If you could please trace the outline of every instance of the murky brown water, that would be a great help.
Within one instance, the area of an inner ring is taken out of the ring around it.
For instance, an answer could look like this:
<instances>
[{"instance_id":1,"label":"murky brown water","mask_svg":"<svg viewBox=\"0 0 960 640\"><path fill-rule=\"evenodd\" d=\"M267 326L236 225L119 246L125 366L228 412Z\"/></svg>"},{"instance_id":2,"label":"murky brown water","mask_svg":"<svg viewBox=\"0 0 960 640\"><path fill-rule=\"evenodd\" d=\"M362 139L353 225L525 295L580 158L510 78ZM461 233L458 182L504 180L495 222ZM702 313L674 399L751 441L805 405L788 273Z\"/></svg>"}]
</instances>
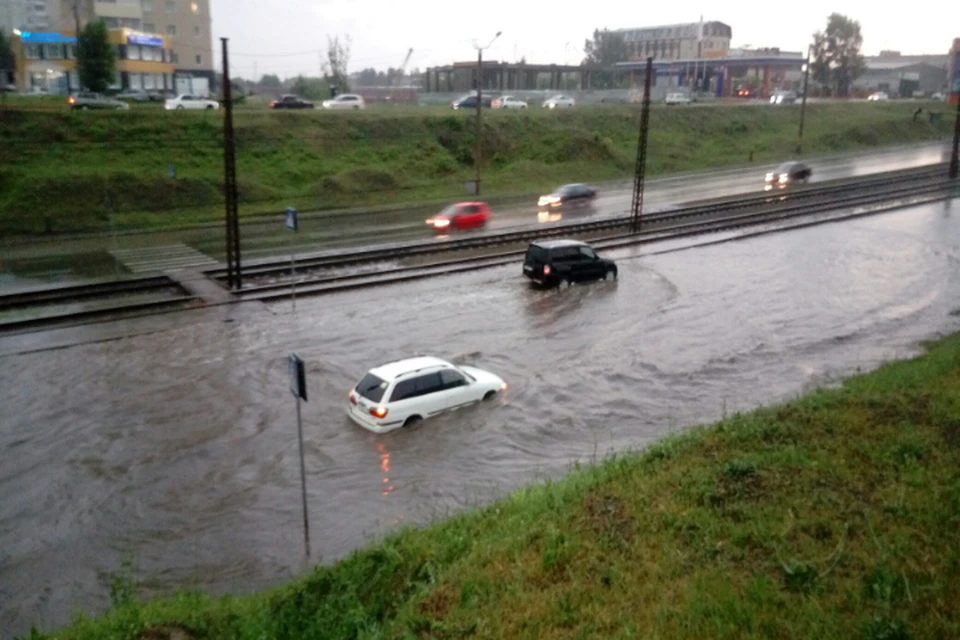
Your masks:
<instances>
[{"instance_id":1,"label":"murky brown water","mask_svg":"<svg viewBox=\"0 0 960 640\"><path fill-rule=\"evenodd\" d=\"M960 289L960 204L954 202L738 242L646 257L631 249L610 253L620 261L620 281L546 292L529 289L516 266L298 302L295 318L284 302L263 313L240 314L232 323L167 320L167 328L149 335L0 358L0 633L6 638L35 624L49 629L67 622L74 608L96 612L108 605L105 574L131 558L148 594L195 586L213 593L249 591L279 582L303 570L295 409L287 388L285 355L294 350L308 361L310 401L304 411L314 561L331 561L399 523L420 523L490 499L538 478L561 476L572 462L643 445L666 433L731 412L786 398L855 370L915 351L918 341L960 326L952 315ZM368 367L416 352L459 358L505 376L512 386L501 400L428 422L419 430L374 436L349 423L344 414L345 392Z\"/></svg>"}]
</instances>

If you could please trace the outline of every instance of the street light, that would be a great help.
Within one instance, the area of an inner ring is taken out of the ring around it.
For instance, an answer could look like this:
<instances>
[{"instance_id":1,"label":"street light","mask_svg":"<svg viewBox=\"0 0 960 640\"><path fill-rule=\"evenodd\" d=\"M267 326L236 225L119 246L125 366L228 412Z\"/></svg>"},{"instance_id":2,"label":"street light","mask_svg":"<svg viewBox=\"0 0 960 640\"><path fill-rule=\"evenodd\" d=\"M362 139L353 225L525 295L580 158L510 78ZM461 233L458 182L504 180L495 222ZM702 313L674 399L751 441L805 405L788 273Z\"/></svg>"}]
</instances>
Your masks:
<instances>
[{"instance_id":1,"label":"street light","mask_svg":"<svg viewBox=\"0 0 960 640\"><path fill-rule=\"evenodd\" d=\"M475 195L479 196L480 192L480 172L481 150L481 124L482 102L482 86L483 82L482 69L482 53L484 49L488 49L500 36L502 32L498 31L492 40L484 47L480 47L474 41L474 45L478 51L477 84L477 98L476 131L475 135L476 141L475 156L474 160L475 168L475 180L474 189Z\"/></svg>"}]
</instances>

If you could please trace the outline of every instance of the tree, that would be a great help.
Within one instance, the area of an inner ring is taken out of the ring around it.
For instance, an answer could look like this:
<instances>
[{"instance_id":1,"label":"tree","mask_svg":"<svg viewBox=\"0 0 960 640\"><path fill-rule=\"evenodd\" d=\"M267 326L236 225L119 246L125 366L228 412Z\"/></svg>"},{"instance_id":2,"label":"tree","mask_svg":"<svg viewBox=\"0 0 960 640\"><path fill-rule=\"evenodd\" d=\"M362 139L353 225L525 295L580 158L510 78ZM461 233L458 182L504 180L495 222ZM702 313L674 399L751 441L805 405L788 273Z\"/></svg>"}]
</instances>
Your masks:
<instances>
[{"instance_id":1,"label":"tree","mask_svg":"<svg viewBox=\"0 0 960 640\"><path fill-rule=\"evenodd\" d=\"M15 58L11 41L0 28L0 87L5 87L10 81L10 77L15 67Z\"/></svg>"},{"instance_id":2,"label":"tree","mask_svg":"<svg viewBox=\"0 0 960 640\"><path fill-rule=\"evenodd\" d=\"M77 65L81 86L91 91L98 92L103 92L115 81L116 67L116 59L114 50L108 39L108 29L106 23L102 21L94 21L87 24L80 34L77 45Z\"/></svg>"},{"instance_id":3,"label":"tree","mask_svg":"<svg viewBox=\"0 0 960 640\"><path fill-rule=\"evenodd\" d=\"M275 88L280 87L282 83L279 76L270 74L264 74L261 78L259 84L264 87L268 87Z\"/></svg>"},{"instance_id":4,"label":"tree","mask_svg":"<svg viewBox=\"0 0 960 640\"><path fill-rule=\"evenodd\" d=\"M298 95L303 98L310 100L319 100L329 97L329 88L327 83L324 79L307 77L300 75L293 82L290 88L291 93Z\"/></svg>"},{"instance_id":5,"label":"tree","mask_svg":"<svg viewBox=\"0 0 960 640\"><path fill-rule=\"evenodd\" d=\"M628 57L628 49L622 33L610 31L605 28L603 30L595 29L593 39L585 41L584 51L585 57L582 64L596 65L606 67L611 67L616 63L626 61ZM612 70L594 73L594 82L601 88L611 88L616 86L616 75Z\"/></svg>"},{"instance_id":6,"label":"tree","mask_svg":"<svg viewBox=\"0 0 960 640\"><path fill-rule=\"evenodd\" d=\"M865 60L861 53L862 43L861 24L839 13L833 13L828 19L826 30L816 32L813 37L811 70L816 81L833 89L837 95L847 96L853 81L865 71Z\"/></svg>"},{"instance_id":7,"label":"tree","mask_svg":"<svg viewBox=\"0 0 960 640\"><path fill-rule=\"evenodd\" d=\"M324 71L327 82L331 85L336 85L341 93L349 91L348 78L348 69L350 53L351 39L347 35L341 44L339 35L332 38L328 37L328 42L327 61L324 65Z\"/></svg>"}]
</instances>

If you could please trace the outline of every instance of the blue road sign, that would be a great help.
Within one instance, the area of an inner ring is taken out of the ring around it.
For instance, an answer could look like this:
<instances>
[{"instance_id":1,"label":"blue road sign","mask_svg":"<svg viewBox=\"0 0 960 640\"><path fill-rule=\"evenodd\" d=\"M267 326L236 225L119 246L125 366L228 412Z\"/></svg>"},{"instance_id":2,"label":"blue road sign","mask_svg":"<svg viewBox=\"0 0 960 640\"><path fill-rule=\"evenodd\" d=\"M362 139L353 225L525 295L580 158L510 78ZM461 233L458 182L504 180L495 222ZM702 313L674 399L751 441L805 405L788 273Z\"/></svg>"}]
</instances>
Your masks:
<instances>
[{"instance_id":1,"label":"blue road sign","mask_svg":"<svg viewBox=\"0 0 960 640\"><path fill-rule=\"evenodd\" d=\"M293 231L297 231L298 227L297 217L297 213L295 209L288 207L285 212L285 225L287 229Z\"/></svg>"}]
</instances>

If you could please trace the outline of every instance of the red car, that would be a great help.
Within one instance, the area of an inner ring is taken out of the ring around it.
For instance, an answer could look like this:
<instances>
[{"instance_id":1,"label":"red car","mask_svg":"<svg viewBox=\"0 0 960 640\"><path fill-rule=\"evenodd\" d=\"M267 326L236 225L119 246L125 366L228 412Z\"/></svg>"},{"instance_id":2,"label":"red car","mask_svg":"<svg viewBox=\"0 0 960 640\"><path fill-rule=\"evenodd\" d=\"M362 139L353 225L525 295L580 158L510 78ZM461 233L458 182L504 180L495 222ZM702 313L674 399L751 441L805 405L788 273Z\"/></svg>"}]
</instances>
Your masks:
<instances>
[{"instance_id":1,"label":"red car","mask_svg":"<svg viewBox=\"0 0 960 640\"><path fill-rule=\"evenodd\" d=\"M490 206L484 202L461 202L449 206L435 216L427 220L427 224L433 227L436 231L445 232L454 229L470 229L484 226L488 220L490 213Z\"/></svg>"}]
</instances>

